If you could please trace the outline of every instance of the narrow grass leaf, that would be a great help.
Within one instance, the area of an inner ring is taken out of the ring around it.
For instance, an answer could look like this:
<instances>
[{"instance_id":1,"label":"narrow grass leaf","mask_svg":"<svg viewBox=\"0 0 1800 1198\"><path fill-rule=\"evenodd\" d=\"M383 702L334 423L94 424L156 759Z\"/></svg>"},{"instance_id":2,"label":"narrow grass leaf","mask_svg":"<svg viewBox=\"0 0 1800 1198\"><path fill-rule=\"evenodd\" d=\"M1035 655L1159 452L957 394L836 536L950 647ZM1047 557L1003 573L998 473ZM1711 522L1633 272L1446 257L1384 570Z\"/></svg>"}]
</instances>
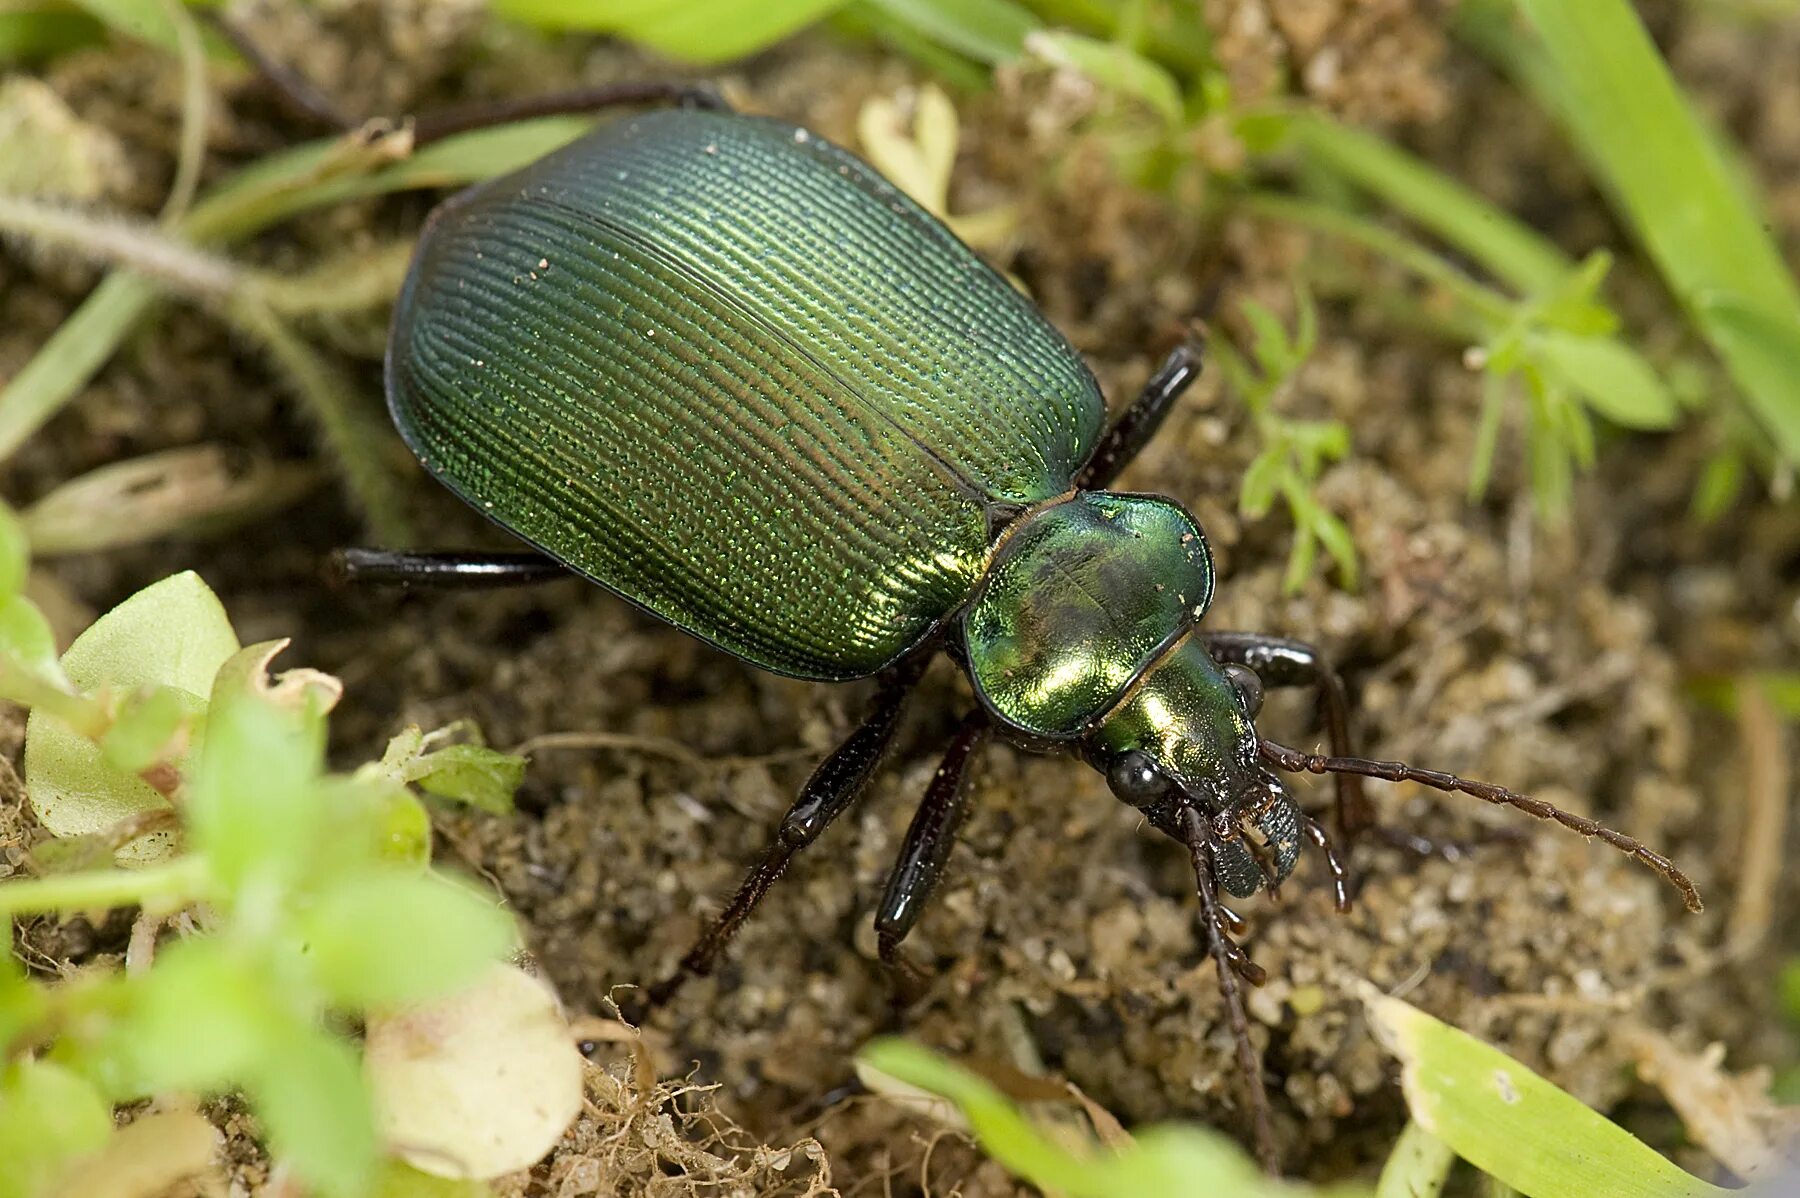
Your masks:
<instances>
[{"instance_id":1,"label":"narrow grass leaf","mask_svg":"<svg viewBox=\"0 0 1800 1198\"><path fill-rule=\"evenodd\" d=\"M1528 87L1536 82L1542 101L1570 127L1572 137L1698 327L1715 348L1785 459L1800 460L1800 374L1792 369L1800 339L1800 289L1703 124L1680 91L1628 0L1515 0L1536 31L1538 66L1524 74Z\"/></svg>"},{"instance_id":2,"label":"narrow grass leaf","mask_svg":"<svg viewBox=\"0 0 1800 1198\"><path fill-rule=\"evenodd\" d=\"M1121 43L1101 40L1059 30L1046 30L1030 34L1025 40L1025 48L1031 55L1052 65L1074 69L1098 83L1110 92L1142 102L1158 114L1167 126L1174 129L1182 123L1184 115L1183 98L1180 86L1174 77L1160 65Z\"/></svg>"},{"instance_id":3,"label":"narrow grass leaf","mask_svg":"<svg viewBox=\"0 0 1800 1198\"><path fill-rule=\"evenodd\" d=\"M1026 38L1041 28L1039 21L1027 8L1010 0L860 0L945 47L992 66L1015 61L1025 52Z\"/></svg>"},{"instance_id":4,"label":"narrow grass leaf","mask_svg":"<svg viewBox=\"0 0 1800 1198\"><path fill-rule=\"evenodd\" d=\"M54 4L42 4L0 13L0 64L46 60L100 40L104 32L102 25L89 15Z\"/></svg>"},{"instance_id":5,"label":"narrow grass leaf","mask_svg":"<svg viewBox=\"0 0 1800 1198\"><path fill-rule=\"evenodd\" d=\"M759 51L829 14L848 0L686 0L676 5L663 0L498 0L494 8L503 17L548 28L565 28L614 33L678 60L699 63L720 62Z\"/></svg>"},{"instance_id":6,"label":"narrow grass leaf","mask_svg":"<svg viewBox=\"0 0 1800 1198\"><path fill-rule=\"evenodd\" d=\"M1505 1054L1403 1002L1367 988L1363 996L1376 1034L1401 1063L1403 1091L1415 1123L1472 1164L1532 1198L1587 1198L1601 1194L1616 1198L1711 1198L1731 1193L1685 1173L1626 1131Z\"/></svg>"},{"instance_id":7,"label":"narrow grass leaf","mask_svg":"<svg viewBox=\"0 0 1800 1198\"><path fill-rule=\"evenodd\" d=\"M1474 191L1376 135L1312 112L1292 119L1289 132L1308 159L1378 197L1477 262L1492 276L1527 294L1554 289L1576 264L1549 240Z\"/></svg>"},{"instance_id":8,"label":"narrow grass leaf","mask_svg":"<svg viewBox=\"0 0 1800 1198\"><path fill-rule=\"evenodd\" d=\"M1409 1121L1390 1152L1379 1177L1375 1198L1438 1198L1457 1159L1453 1150L1415 1121Z\"/></svg>"},{"instance_id":9,"label":"narrow grass leaf","mask_svg":"<svg viewBox=\"0 0 1800 1198\"><path fill-rule=\"evenodd\" d=\"M198 201L179 225L179 231L201 245L237 240L302 211L351 199L413 189L457 186L513 170L571 140L593 124L580 117L546 117L447 138L388 168L320 174L322 165L343 147L338 138L315 142L267 157L227 178ZM8 456L80 391L106 362L159 296L155 284L139 276L117 273L106 278L0 391L0 460Z\"/></svg>"}]
</instances>

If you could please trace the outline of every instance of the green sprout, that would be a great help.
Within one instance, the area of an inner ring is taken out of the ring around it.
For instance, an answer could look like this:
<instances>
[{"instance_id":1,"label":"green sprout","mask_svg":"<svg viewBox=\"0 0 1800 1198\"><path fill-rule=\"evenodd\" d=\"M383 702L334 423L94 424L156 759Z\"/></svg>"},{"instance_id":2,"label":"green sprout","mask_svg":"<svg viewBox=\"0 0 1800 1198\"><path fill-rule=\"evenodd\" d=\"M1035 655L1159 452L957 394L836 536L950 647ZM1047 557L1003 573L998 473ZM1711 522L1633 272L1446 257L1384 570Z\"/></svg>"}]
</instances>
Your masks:
<instances>
[{"instance_id":1,"label":"green sprout","mask_svg":"<svg viewBox=\"0 0 1800 1198\"><path fill-rule=\"evenodd\" d=\"M0 919L138 906L151 935L127 972L86 971L54 984L29 979L8 955L0 975L0 1198L31 1198L107 1147L114 1106L157 1094L244 1092L273 1152L323 1196L370 1194L382 1162L378 1120L361 1056L342 1028L470 987L517 947L511 921L486 895L429 867L429 820L408 782L446 798L494 808L509 799L524 763L450 734L401 733L382 761L345 775L325 770L326 714L342 693L336 679L303 668L270 677L266 668L284 641L241 648L218 600L194 574L178 574L141 591L101 618L58 659L42 617L24 596L24 538L15 520L0 512L0 696L32 706L26 741L26 791L41 824L58 838L33 854L38 876L0 882ZM180 911L190 932L158 944L155 930Z\"/></svg>"},{"instance_id":2,"label":"green sprout","mask_svg":"<svg viewBox=\"0 0 1800 1198\"><path fill-rule=\"evenodd\" d=\"M1303 288L1296 291L1297 327L1292 335L1267 308L1248 300L1239 308L1254 333L1247 357L1224 340L1213 348L1227 382L1248 408L1261 448L1242 477L1238 508L1249 519L1266 517L1278 498L1284 503L1296 527L1282 586L1290 594L1300 589L1313 570L1319 548L1322 544L1336 564L1341 585L1350 590L1358 585L1358 562L1351 535L1341 519L1324 507L1312 491L1327 464L1344 458L1350 446L1348 427L1336 420L1295 420L1277 410L1317 344L1317 312L1311 297Z\"/></svg>"}]
</instances>

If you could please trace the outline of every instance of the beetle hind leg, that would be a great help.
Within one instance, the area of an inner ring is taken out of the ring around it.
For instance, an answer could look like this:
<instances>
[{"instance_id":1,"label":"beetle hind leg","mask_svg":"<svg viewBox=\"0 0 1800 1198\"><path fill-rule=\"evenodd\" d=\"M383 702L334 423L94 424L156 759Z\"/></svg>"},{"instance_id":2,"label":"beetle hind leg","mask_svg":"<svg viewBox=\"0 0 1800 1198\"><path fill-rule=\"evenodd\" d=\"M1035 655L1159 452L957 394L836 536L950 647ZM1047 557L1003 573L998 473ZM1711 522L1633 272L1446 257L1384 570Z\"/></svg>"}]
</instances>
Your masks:
<instances>
[{"instance_id":1,"label":"beetle hind leg","mask_svg":"<svg viewBox=\"0 0 1800 1198\"><path fill-rule=\"evenodd\" d=\"M926 663L922 657L907 661L884 677L869 716L817 767L759 859L745 877L731 901L682 958L676 970L648 990L647 1005L652 1008L666 1004L689 979L710 973L717 959L797 853L817 839L863 793L890 746L907 701Z\"/></svg>"}]
</instances>

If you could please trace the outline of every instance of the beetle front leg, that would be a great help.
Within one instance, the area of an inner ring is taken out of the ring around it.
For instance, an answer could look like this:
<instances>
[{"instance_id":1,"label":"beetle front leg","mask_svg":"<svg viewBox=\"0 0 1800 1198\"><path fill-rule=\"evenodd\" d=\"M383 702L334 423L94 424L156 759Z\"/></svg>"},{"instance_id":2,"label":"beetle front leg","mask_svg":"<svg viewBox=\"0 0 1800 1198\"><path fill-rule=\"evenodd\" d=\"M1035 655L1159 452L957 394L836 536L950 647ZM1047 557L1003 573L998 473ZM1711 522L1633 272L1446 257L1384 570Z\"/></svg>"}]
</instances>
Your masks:
<instances>
[{"instance_id":1,"label":"beetle front leg","mask_svg":"<svg viewBox=\"0 0 1800 1198\"><path fill-rule=\"evenodd\" d=\"M1225 631L1199 634L1201 640L1215 661L1241 665L1253 670L1267 686L1309 686L1315 689L1324 717L1328 739L1336 756L1354 755L1349 726L1349 706L1343 682L1321 650L1309 643L1257 633ZM1347 849L1354 838L1374 825L1373 811L1356 778L1340 774L1334 778L1338 831Z\"/></svg>"},{"instance_id":2,"label":"beetle front leg","mask_svg":"<svg viewBox=\"0 0 1800 1198\"><path fill-rule=\"evenodd\" d=\"M801 849L814 842L864 791L890 746L907 701L924 669L922 654L885 675L871 713L813 773L758 862L751 868L732 900L683 957L675 972L649 989L648 1000L650 1007L663 1006L690 978L710 973L718 956Z\"/></svg>"},{"instance_id":3,"label":"beetle front leg","mask_svg":"<svg viewBox=\"0 0 1800 1198\"><path fill-rule=\"evenodd\" d=\"M1170 353L1137 397L1111 424L1076 479L1077 486L1085 490L1099 490L1108 487L1160 429L1176 401L1199 375L1202 363L1202 344L1197 335L1185 341Z\"/></svg>"}]
</instances>

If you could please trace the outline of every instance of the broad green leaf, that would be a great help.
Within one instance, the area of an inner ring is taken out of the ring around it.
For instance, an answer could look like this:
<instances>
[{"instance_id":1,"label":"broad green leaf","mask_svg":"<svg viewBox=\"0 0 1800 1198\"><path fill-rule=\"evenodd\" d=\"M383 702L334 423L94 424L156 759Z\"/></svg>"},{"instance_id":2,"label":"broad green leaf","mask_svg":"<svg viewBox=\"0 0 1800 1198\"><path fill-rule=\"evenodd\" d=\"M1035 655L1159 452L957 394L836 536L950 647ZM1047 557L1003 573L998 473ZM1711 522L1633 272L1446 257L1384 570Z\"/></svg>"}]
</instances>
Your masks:
<instances>
[{"instance_id":1,"label":"broad green leaf","mask_svg":"<svg viewBox=\"0 0 1800 1198\"><path fill-rule=\"evenodd\" d=\"M314 798L329 814L323 842L331 846L323 861L315 865L311 878L317 883L336 871L362 871L373 865L404 867L416 873L429 866L431 851L430 818L422 801L399 780L381 773L359 773L350 777L327 777L314 785Z\"/></svg>"},{"instance_id":2,"label":"broad green leaf","mask_svg":"<svg viewBox=\"0 0 1800 1198\"><path fill-rule=\"evenodd\" d=\"M219 938L193 938L160 949L153 969L127 982L131 999L110 1038L109 1059L118 1062L119 1073L113 1080L122 1099L171 1090L221 1092L242 1083L283 1033L262 960L241 958Z\"/></svg>"},{"instance_id":3,"label":"broad green leaf","mask_svg":"<svg viewBox=\"0 0 1800 1198\"><path fill-rule=\"evenodd\" d=\"M320 745L311 721L276 704L249 696L225 697L221 685L209 710L206 740L184 802L194 850L203 853L229 896L238 897L252 876L289 886L306 876L324 837L328 813L317 800L314 783L320 763Z\"/></svg>"},{"instance_id":4,"label":"broad green leaf","mask_svg":"<svg viewBox=\"0 0 1800 1198\"><path fill-rule=\"evenodd\" d=\"M1042 26L1030 11L1012 0L862 0L941 45L992 66L1013 61L1024 53L1026 38Z\"/></svg>"},{"instance_id":5,"label":"broad green leaf","mask_svg":"<svg viewBox=\"0 0 1800 1198\"><path fill-rule=\"evenodd\" d=\"M237 638L218 599L197 575L189 572L169 577L137 593L100 618L76 639L62 659L62 668L77 687L88 692L106 685L120 692L165 685L188 693L197 707L210 690L214 673L238 648ZM59 837L100 833L129 816L167 806L167 800L147 783L107 763L99 746L52 715L34 709L28 724L25 754L26 785L34 811L46 828ZM163 858L171 848L167 837L151 835L122 848L119 860L142 863Z\"/></svg>"},{"instance_id":6,"label":"broad green leaf","mask_svg":"<svg viewBox=\"0 0 1800 1198\"><path fill-rule=\"evenodd\" d=\"M384 1138L415 1168L446 1177L489 1178L530 1166L550 1150L583 1107L583 1063L553 993L537 979L512 966L494 965L473 985L446 997L371 1017L367 1026L365 1061Z\"/></svg>"},{"instance_id":7,"label":"broad green leaf","mask_svg":"<svg viewBox=\"0 0 1800 1198\"><path fill-rule=\"evenodd\" d=\"M204 706L199 699L185 691L169 687L159 687L126 702L100 742L103 756L109 764L126 774L136 775L164 758L185 720L200 713Z\"/></svg>"},{"instance_id":8,"label":"broad green leaf","mask_svg":"<svg viewBox=\"0 0 1800 1198\"><path fill-rule=\"evenodd\" d=\"M1685 1173L1626 1131L1505 1054L1403 1002L1368 988L1363 996L1377 1037L1401 1061L1403 1090L1415 1123L1480 1169L1531 1198L1690 1198L1722 1196L1731 1193Z\"/></svg>"},{"instance_id":9,"label":"broad green leaf","mask_svg":"<svg viewBox=\"0 0 1800 1198\"><path fill-rule=\"evenodd\" d=\"M463 803L492 814L507 814L513 810L513 798L524 777L526 762L524 758L478 745L459 744L424 754L410 772L421 789L435 796Z\"/></svg>"},{"instance_id":10,"label":"broad green leaf","mask_svg":"<svg viewBox=\"0 0 1800 1198\"><path fill-rule=\"evenodd\" d=\"M1160 65L1119 42L1104 41L1065 31L1049 30L1031 33L1025 40L1025 48L1033 56L1055 66L1071 68L1087 76L1111 92L1140 101L1156 112L1171 130L1179 128L1185 119L1181 87L1172 75Z\"/></svg>"},{"instance_id":11,"label":"broad green leaf","mask_svg":"<svg viewBox=\"0 0 1800 1198\"><path fill-rule=\"evenodd\" d=\"M1593 409L1618 425L1636 429L1665 429L1674 426L1680 412L1676 400L1644 359L1620 340L1609 337L1584 336L1548 328L1535 334L1534 342L1541 365L1553 371L1565 385L1580 394Z\"/></svg>"},{"instance_id":12,"label":"broad green leaf","mask_svg":"<svg viewBox=\"0 0 1800 1198\"><path fill-rule=\"evenodd\" d=\"M63 1066L49 1061L24 1059L0 1069L0 1198L39 1198L70 1161L103 1145L113 1131L111 1108L89 1082Z\"/></svg>"},{"instance_id":13,"label":"broad green leaf","mask_svg":"<svg viewBox=\"0 0 1800 1198\"><path fill-rule=\"evenodd\" d=\"M439 875L385 870L344 879L331 887L301 915L298 927L313 974L337 1005L358 1010L425 999L448 992L478 977L485 967L503 957L516 943L510 918L494 904L470 888Z\"/></svg>"},{"instance_id":14,"label":"broad green leaf","mask_svg":"<svg viewBox=\"0 0 1800 1198\"><path fill-rule=\"evenodd\" d=\"M297 1174L325 1198L365 1198L378 1166L378 1147L370 1098L355 1051L342 1040L313 1025L296 1021L281 1029L246 1087L275 1157L291 1164Z\"/></svg>"},{"instance_id":15,"label":"broad green leaf","mask_svg":"<svg viewBox=\"0 0 1800 1198\"><path fill-rule=\"evenodd\" d=\"M22 671L31 677L60 688L73 687L57 658L54 634L46 619L36 605L21 594L15 594L0 602L0 653L7 665Z\"/></svg>"}]
</instances>

